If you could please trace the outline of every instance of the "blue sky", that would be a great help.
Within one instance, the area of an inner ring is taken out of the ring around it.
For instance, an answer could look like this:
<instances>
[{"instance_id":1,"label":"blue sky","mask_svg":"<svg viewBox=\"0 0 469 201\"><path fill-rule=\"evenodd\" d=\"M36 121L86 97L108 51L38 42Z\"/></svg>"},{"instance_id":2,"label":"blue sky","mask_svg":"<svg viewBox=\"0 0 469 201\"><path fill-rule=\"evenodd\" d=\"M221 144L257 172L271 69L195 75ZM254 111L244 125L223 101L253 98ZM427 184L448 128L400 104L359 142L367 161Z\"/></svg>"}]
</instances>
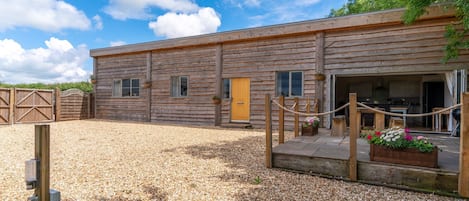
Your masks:
<instances>
[{"instance_id":1,"label":"blue sky","mask_svg":"<svg viewBox=\"0 0 469 201\"><path fill-rule=\"evenodd\" d=\"M69 0L65 1L49 0L3 0L0 9L0 82L7 83L32 83L37 82L50 83L80 81L87 81L92 71L92 60L89 56L90 49L137 43L181 37L292 22L322 18L326 17L331 9L341 7L347 0L328 1L324 0L90 0Z\"/></svg>"}]
</instances>

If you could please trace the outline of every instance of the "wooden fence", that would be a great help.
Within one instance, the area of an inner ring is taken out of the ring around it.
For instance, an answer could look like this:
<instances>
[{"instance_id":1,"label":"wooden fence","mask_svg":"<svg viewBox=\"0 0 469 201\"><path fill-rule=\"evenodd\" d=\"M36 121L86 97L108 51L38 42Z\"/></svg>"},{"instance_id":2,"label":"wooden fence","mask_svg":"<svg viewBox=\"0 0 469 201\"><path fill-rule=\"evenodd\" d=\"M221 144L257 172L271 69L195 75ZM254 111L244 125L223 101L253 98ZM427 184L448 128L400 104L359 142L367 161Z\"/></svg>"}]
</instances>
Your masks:
<instances>
[{"instance_id":1,"label":"wooden fence","mask_svg":"<svg viewBox=\"0 0 469 201\"><path fill-rule=\"evenodd\" d=\"M92 112L94 107L92 98L92 95L83 92L77 89L73 89L62 92L58 90L19 89L17 88L12 89L0 88L0 124L29 123L38 123L58 121L94 118L94 114Z\"/></svg>"}]
</instances>

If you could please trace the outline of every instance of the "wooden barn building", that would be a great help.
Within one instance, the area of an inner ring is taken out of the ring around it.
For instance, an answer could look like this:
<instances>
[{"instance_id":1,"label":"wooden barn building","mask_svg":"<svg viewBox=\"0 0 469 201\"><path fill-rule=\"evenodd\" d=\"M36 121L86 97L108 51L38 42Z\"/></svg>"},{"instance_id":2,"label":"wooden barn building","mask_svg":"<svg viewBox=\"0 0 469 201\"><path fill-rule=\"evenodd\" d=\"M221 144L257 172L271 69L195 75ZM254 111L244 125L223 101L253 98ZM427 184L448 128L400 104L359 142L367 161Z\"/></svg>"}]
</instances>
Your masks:
<instances>
[{"instance_id":1,"label":"wooden barn building","mask_svg":"<svg viewBox=\"0 0 469 201\"><path fill-rule=\"evenodd\" d=\"M404 108L407 113L431 112L434 108L451 106L457 102L459 93L467 89L467 78L466 71L469 67L469 51L463 51L457 60L442 65L443 50L445 43L445 26L455 21L454 10L435 6L429 8L427 13L412 25L405 25L400 21L404 10L400 9L340 17L314 20L165 40L90 50L94 61L96 118L177 124L208 125L223 125L233 123L249 124L256 128L264 128L264 94L271 94L274 98L284 94L288 108L293 105L293 97L299 97L301 109L305 106L307 98L318 99L319 111L329 111L347 102L349 92L358 92L358 101L373 105L378 105L390 110L394 107ZM407 125L412 127L431 127L431 120L427 118L408 118ZM286 114L286 128L293 128L293 115ZM221 104L214 105L211 98L216 95L222 98ZM323 126L328 127L331 121L331 117L323 119ZM277 113L273 111L274 127ZM447 127L451 130L450 122Z\"/></svg>"}]
</instances>

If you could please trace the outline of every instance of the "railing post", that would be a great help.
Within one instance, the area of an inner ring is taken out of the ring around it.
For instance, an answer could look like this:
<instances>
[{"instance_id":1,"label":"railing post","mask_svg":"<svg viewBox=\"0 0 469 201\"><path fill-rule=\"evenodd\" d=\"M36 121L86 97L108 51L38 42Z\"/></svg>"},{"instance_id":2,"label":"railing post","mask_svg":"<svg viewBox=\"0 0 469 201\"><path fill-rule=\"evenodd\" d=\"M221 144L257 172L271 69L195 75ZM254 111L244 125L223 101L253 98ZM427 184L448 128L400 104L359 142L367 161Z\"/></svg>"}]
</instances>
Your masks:
<instances>
[{"instance_id":1,"label":"railing post","mask_svg":"<svg viewBox=\"0 0 469 201\"><path fill-rule=\"evenodd\" d=\"M280 107L279 108L279 144L283 144L284 142L284 109ZM285 100L284 96L280 96L279 100L279 104L283 107L285 106Z\"/></svg>"},{"instance_id":2,"label":"railing post","mask_svg":"<svg viewBox=\"0 0 469 201\"><path fill-rule=\"evenodd\" d=\"M350 93L349 95L350 107L349 105L350 113L349 119L350 125L350 130L349 143L350 147L349 160L349 176L351 181L357 181L357 128L357 124L352 122L356 122L357 110L357 97L356 93Z\"/></svg>"},{"instance_id":3,"label":"railing post","mask_svg":"<svg viewBox=\"0 0 469 201\"><path fill-rule=\"evenodd\" d=\"M266 129L265 127L266 137L266 145L265 160L265 164L267 168L272 168L272 128L271 103L271 99L269 94L266 94L265 97L265 123Z\"/></svg>"},{"instance_id":4,"label":"railing post","mask_svg":"<svg viewBox=\"0 0 469 201\"><path fill-rule=\"evenodd\" d=\"M297 137L299 136L299 115L295 113L294 116L294 136ZM294 102L295 107L294 108L295 112L299 112L299 98L297 97L296 96L294 100L295 104Z\"/></svg>"},{"instance_id":5,"label":"railing post","mask_svg":"<svg viewBox=\"0 0 469 201\"><path fill-rule=\"evenodd\" d=\"M50 171L49 163L50 164L49 156L50 150L50 125L35 125L35 157L39 162L39 169L38 188L35 189L35 193L38 197L40 201L50 201L49 189L50 185L49 181L50 177L49 175Z\"/></svg>"},{"instance_id":6,"label":"railing post","mask_svg":"<svg viewBox=\"0 0 469 201\"><path fill-rule=\"evenodd\" d=\"M460 146L459 176L458 189L460 196L469 197L469 93L462 93L461 100L461 121L460 130Z\"/></svg>"},{"instance_id":7,"label":"railing post","mask_svg":"<svg viewBox=\"0 0 469 201\"><path fill-rule=\"evenodd\" d=\"M311 113L311 108L310 99L308 96L306 103L306 113L309 113L307 114Z\"/></svg>"}]
</instances>

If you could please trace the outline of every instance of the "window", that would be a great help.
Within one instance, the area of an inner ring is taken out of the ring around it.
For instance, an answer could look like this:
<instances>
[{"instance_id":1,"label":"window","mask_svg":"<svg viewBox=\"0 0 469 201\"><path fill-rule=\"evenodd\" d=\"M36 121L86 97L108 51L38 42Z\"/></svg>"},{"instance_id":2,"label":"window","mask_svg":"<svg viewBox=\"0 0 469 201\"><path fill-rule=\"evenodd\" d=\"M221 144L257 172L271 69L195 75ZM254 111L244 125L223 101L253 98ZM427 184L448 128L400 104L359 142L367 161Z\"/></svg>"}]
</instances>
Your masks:
<instances>
[{"instance_id":1,"label":"window","mask_svg":"<svg viewBox=\"0 0 469 201\"><path fill-rule=\"evenodd\" d=\"M174 76L176 77L171 77L171 96L176 97L186 97L188 94L188 77L186 76Z\"/></svg>"},{"instance_id":2,"label":"window","mask_svg":"<svg viewBox=\"0 0 469 201\"><path fill-rule=\"evenodd\" d=\"M282 95L286 97L302 96L303 94L303 72L278 72L277 74L276 87L276 92L277 96L281 96Z\"/></svg>"},{"instance_id":3,"label":"window","mask_svg":"<svg viewBox=\"0 0 469 201\"><path fill-rule=\"evenodd\" d=\"M112 96L117 97L130 97L130 96L134 97L139 96L140 87L139 80L140 79L124 79L120 80L114 80L112 90Z\"/></svg>"},{"instance_id":4,"label":"window","mask_svg":"<svg viewBox=\"0 0 469 201\"><path fill-rule=\"evenodd\" d=\"M230 92L231 88L230 86L231 84L231 80L229 79L223 79L223 89L222 94L223 98L227 99L231 97L231 90Z\"/></svg>"}]
</instances>

